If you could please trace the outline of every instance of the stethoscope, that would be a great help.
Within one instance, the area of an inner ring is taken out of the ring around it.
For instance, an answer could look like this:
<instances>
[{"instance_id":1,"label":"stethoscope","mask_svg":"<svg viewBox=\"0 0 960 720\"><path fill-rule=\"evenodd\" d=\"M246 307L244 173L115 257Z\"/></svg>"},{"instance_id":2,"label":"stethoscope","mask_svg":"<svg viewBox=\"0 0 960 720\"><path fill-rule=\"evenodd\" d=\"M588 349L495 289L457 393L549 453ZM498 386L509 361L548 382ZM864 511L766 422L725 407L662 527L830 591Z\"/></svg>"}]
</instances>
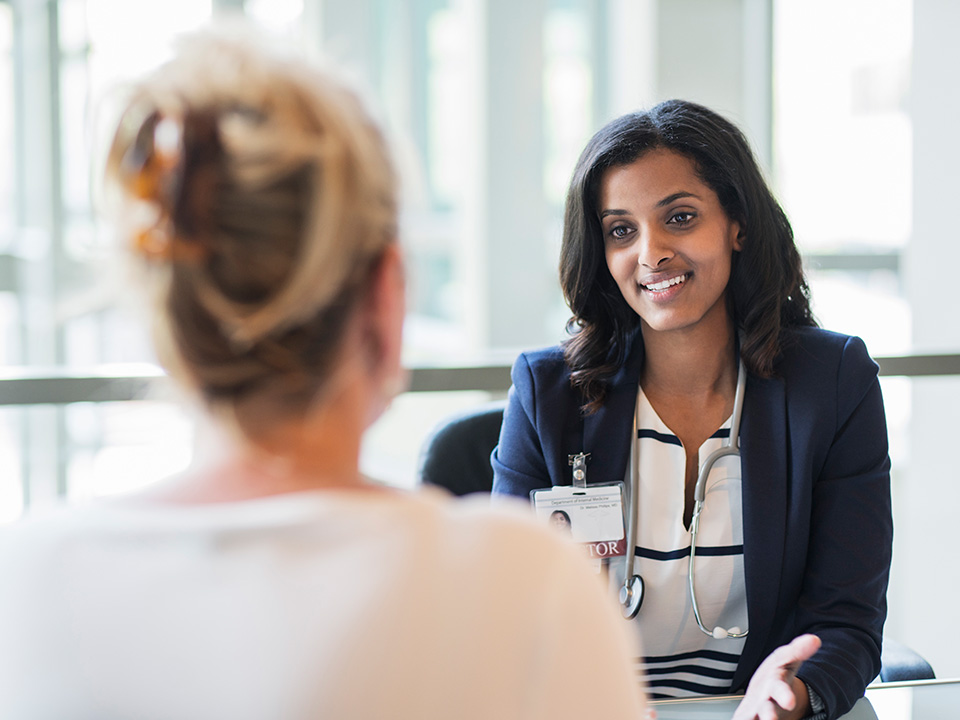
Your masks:
<instances>
[{"instance_id":1,"label":"stethoscope","mask_svg":"<svg viewBox=\"0 0 960 720\"><path fill-rule=\"evenodd\" d=\"M698 627L705 634L717 639L746 637L748 632L737 627L708 629L702 621L695 589L695 562L700 515L704 504L707 479L716 462L726 456L740 456L739 443L739 431L746 380L745 366L740 361L729 436L722 446L709 455L700 469L694 492L694 506L691 523L690 556L688 570L688 584L692 607ZM637 460L638 406L634 411L630 458L630 508L627 526L627 542L624 571L624 580L619 593L622 612L625 619L633 619L638 613L644 597L644 583L642 577L633 572L636 544L636 519L638 511L639 464Z\"/></svg>"}]
</instances>

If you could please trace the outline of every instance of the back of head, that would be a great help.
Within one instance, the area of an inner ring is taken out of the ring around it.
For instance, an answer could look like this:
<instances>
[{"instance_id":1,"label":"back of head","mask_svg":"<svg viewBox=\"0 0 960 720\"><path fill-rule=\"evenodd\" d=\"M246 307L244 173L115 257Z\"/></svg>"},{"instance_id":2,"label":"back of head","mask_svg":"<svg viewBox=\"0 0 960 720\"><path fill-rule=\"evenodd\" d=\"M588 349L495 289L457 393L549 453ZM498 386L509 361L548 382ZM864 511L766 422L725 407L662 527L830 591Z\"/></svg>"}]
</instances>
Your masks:
<instances>
[{"instance_id":1,"label":"back of head","mask_svg":"<svg viewBox=\"0 0 960 720\"><path fill-rule=\"evenodd\" d=\"M121 191L121 226L148 270L155 291L158 351L167 369L198 391L212 408L231 410L246 433L253 434L257 417L301 414L326 387L337 364L348 321L364 296L366 282L396 235L396 195L394 175L381 133L356 97L329 75L235 30L197 34L183 43L174 59L134 88L111 146L106 171L108 186Z\"/></svg>"}]
</instances>

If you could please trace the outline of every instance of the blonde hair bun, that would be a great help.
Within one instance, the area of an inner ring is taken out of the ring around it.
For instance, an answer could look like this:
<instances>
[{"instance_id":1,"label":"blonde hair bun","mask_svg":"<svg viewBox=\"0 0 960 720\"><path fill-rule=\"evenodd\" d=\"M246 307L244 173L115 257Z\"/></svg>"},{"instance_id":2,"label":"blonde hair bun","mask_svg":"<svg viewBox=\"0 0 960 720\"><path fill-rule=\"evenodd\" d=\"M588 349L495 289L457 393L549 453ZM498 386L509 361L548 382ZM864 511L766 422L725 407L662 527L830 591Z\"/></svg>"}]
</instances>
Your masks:
<instances>
[{"instance_id":1,"label":"blonde hair bun","mask_svg":"<svg viewBox=\"0 0 960 720\"><path fill-rule=\"evenodd\" d=\"M382 133L358 98L332 74L267 44L247 30L230 29L201 32L184 40L174 58L134 88L110 148L105 178L123 191L127 207L139 206L142 227L128 229L132 244L159 280L161 352L169 369L182 372L210 401L236 401L257 388L285 386L286 396L309 395L320 387L340 341L345 319L363 293L363 287L385 247L396 238L396 180Z\"/></svg>"}]
</instances>

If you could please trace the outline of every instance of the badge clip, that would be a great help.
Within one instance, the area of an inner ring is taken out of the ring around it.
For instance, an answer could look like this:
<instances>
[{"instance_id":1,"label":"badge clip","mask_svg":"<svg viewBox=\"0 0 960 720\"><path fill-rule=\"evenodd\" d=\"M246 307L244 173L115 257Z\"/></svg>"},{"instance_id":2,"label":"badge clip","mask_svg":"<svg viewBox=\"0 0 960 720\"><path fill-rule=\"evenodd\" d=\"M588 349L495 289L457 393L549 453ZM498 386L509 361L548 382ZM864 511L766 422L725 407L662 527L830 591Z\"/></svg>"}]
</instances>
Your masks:
<instances>
[{"instance_id":1,"label":"badge clip","mask_svg":"<svg viewBox=\"0 0 960 720\"><path fill-rule=\"evenodd\" d=\"M590 453L585 453L581 452L577 454L568 455L568 464L573 467L572 477L573 477L572 486L579 488L586 488L586 460L590 457Z\"/></svg>"}]
</instances>

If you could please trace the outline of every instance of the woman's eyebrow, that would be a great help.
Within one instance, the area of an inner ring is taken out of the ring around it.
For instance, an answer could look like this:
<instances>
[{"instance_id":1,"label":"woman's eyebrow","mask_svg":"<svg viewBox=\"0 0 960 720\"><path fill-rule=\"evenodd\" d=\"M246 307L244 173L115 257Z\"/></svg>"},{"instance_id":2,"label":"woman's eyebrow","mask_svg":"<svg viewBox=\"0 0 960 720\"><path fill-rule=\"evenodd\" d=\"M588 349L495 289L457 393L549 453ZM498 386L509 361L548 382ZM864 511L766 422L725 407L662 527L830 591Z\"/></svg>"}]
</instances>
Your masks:
<instances>
[{"instance_id":1,"label":"woman's eyebrow","mask_svg":"<svg viewBox=\"0 0 960 720\"><path fill-rule=\"evenodd\" d=\"M630 214L626 210L618 209L608 209L601 211L599 216L601 219L610 215L614 215L621 216Z\"/></svg>"},{"instance_id":2,"label":"woman's eyebrow","mask_svg":"<svg viewBox=\"0 0 960 720\"><path fill-rule=\"evenodd\" d=\"M699 200L703 199L698 195L688 191L679 191L665 197L656 203L657 208L666 206L680 199L687 198L693 198ZM605 209L599 213L600 219L613 215L618 216L629 215L628 211L620 209Z\"/></svg>"},{"instance_id":3,"label":"woman's eyebrow","mask_svg":"<svg viewBox=\"0 0 960 720\"><path fill-rule=\"evenodd\" d=\"M700 200L700 196L688 191L679 191L668 196L660 200L656 205L656 207L663 207L679 199L689 197Z\"/></svg>"}]
</instances>

